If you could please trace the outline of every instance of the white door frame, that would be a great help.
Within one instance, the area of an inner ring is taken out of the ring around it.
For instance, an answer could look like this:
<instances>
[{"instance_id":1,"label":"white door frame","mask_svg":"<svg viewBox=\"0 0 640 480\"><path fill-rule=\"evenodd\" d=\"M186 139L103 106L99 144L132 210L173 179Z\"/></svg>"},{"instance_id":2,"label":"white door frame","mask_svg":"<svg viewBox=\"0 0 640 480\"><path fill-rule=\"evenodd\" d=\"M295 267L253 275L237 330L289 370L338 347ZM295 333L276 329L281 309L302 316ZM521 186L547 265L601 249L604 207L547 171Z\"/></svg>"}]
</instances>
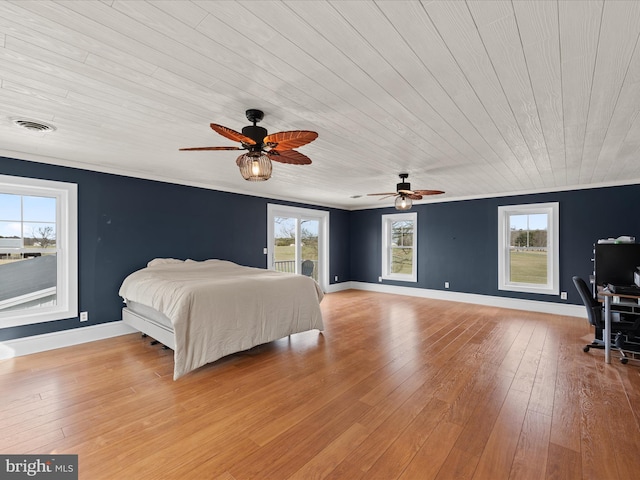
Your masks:
<instances>
[{"instance_id":1,"label":"white door frame","mask_svg":"<svg viewBox=\"0 0 640 480\"><path fill-rule=\"evenodd\" d=\"M270 269L273 264L274 226L274 217L289 217L309 219L317 219L319 223L318 240L318 282L323 291L327 291L329 284L329 212L327 211L280 205L267 203L267 251L266 268Z\"/></svg>"}]
</instances>

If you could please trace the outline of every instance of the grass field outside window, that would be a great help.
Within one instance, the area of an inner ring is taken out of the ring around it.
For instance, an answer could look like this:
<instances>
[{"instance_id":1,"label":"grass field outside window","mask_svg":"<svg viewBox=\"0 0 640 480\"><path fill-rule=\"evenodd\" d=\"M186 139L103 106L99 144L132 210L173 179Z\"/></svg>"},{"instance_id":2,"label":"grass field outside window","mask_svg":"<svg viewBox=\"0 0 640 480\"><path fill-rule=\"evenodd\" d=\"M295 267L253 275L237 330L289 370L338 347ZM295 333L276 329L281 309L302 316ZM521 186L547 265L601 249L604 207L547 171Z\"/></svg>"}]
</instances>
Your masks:
<instances>
[{"instance_id":1,"label":"grass field outside window","mask_svg":"<svg viewBox=\"0 0 640 480\"><path fill-rule=\"evenodd\" d=\"M515 283L538 284L546 284L547 280L547 251L514 251L510 252L510 281Z\"/></svg>"}]
</instances>

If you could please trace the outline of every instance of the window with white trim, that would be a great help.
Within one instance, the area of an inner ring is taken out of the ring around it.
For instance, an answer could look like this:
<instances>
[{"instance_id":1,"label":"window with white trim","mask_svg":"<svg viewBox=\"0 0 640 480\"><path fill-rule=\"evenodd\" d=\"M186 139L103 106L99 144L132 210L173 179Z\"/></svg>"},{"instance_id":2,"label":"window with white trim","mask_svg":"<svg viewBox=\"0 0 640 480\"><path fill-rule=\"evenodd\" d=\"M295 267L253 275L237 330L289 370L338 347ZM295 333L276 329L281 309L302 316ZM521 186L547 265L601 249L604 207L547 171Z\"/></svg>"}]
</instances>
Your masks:
<instances>
[{"instance_id":1,"label":"window with white trim","mask_svg":"<svg viewBox=\"0 0 640 480\"><path fill-rule=\"evenodd\" d=\"M499 241L498 264L498 288L502 290L557 295L559 294L559 203L548 203L502 206L498 207Z\"/></svg>"},{"instance_id":2,"label":"window with white trim","mask_svg":"<svg viewBox=\"0 0 640 480\"><path fill-rule=\"evenodd\" d=\"M37 323L61 319L77 317L77 184L41 180L0 175L0 328Z\"/></svg>"},{"instance_id":3,"label":"window with white trim","mask_svg":"<svg viewBox=\"0 0 640 480\"><path fill-rule=\"evenodd\" d=\"M410 213L382 215L382 279L401 281L417 282L417 212Z\"/></svg>"}]
</instances>

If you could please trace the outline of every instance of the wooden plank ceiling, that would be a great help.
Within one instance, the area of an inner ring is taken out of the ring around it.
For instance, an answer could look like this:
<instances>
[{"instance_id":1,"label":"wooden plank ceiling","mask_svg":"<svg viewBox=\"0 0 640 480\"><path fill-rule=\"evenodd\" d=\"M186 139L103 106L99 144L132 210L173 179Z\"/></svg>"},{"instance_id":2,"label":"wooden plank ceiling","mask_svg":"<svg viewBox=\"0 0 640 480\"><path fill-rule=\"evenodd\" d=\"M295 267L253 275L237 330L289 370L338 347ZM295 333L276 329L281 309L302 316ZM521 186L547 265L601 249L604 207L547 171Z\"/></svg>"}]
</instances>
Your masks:
<instances>
[{"instance_id":1,"label":"wooden plank ceiling","mask_svg":"<svg viewBox=\"0 0 640 480\"><path fill-rule=\"evenodd\" d=\"M0 1L0 154L11 157L349 209L391 205L391 199L381 200L366 193L394 191L399 172L408 172L412 188L446 190L439 200L640 182L640 122L640 2L634 1L291 1ZM271 132L302 129L318 131L319 139L298 149L313 160L312 166L275 165L272 180L256 183L243 181L234 162L239 152L178 152L178 148L234 144L208 128L211 121L239 131L248 123L243 112L250 107L265 111L261 125ZM15 126L16 118L53 124L55 132L33 132Z\"/></svg>"}]
</instances>

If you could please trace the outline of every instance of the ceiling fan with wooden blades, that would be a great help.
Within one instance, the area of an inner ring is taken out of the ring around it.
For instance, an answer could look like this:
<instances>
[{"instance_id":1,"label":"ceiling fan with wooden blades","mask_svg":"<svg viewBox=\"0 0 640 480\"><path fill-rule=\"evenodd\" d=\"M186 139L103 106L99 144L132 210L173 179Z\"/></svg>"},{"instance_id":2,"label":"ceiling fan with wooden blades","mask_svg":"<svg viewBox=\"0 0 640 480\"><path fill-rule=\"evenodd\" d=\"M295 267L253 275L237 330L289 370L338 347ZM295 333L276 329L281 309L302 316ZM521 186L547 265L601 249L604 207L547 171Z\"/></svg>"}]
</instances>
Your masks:
<instances>
[{"instance_id":1,"label":"ceiling fan with wooden blades","mask_svg":"<svg viewBox=\"0 0 640 480\"><path fill-rule=\"evenodd\" d=\"M263 119L264 114L261 110L250 109L245 112L247 119L254 124L245 126L241 133L227 127L213 123L209 124L213 130L230 140L241 143L241 146L224 146L181 148L180 151L194 151L247 150L248 152L239 156L236 161L244 178L250 181L264 181L271 177L271 161L296 165L307 165L312 163L310 158L294 149L309 143L319 137L316 132L304 130L287 131L269 134L266 129L256 125Z\"/></svg>"},{"instance_id":2,"label":"ceiling fan with wooden blades","mask_svg":"<svg viewBox=\"0 0 640 480\"><path fill-rule=\"evenodd\" d=\"M399 175L401 182L397 184L396 192L394 193L386 192L388 193L377 193L367 194L370 196L382 196L382 199L392 197L396 197L395 204L396 209L401 210L408 210L411 208L413 200L419 200L423 198L423 196L436 195L445 193L444 191L436 190L412 190L410 184L406 181L409 175L406 173L400 173Z\"/></svg>"}]
</instances>

